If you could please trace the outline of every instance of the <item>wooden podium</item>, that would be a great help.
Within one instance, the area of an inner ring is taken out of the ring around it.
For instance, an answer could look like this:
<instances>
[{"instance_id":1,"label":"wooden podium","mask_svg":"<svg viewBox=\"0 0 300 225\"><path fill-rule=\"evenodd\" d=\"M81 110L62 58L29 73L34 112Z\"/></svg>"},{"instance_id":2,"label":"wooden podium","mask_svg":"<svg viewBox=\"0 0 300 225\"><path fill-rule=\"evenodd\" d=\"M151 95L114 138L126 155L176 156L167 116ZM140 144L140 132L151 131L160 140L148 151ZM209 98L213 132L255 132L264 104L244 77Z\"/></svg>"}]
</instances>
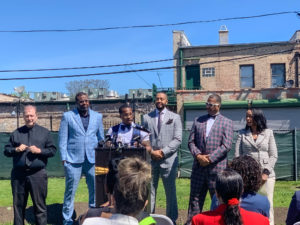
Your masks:
<instances>
[{"instance_id":1,"label":"wooden podium","mask_svg":"<svg viewBox=\"0 0 300 225\"><path fill-rule=\"evenodd\" d=\"M98 146L95 150L95 187L96 199L95 201L96 205L94 206L98 207L107 201L107 196L105 192L105 182L106 176L109 170L109 162L112 160L118 161L124 158L131 157L139 157L145 161L149 161L147 157L146 149L143 147L121 147L123 148L108 147Z\"/></svg>"}]
</instances>

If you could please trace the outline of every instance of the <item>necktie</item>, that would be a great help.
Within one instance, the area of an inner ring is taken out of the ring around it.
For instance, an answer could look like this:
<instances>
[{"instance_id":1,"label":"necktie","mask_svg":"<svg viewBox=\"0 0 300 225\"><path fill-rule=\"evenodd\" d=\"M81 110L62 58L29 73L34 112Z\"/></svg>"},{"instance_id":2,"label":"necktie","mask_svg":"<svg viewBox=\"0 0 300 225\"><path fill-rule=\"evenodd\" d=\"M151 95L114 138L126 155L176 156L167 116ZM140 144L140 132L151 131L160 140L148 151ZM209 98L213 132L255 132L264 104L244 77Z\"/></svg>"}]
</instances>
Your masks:
<instances>
[{"instance_id":1,"label":"necktie","mask_svg":"<svg viewBox=\"0 0 300 225\"><path fill-rule=\"evenodd\" d=\"M158 123L157 127L158 129L158 133L160 133L162 122L162 112L159 112L158 115Z\"/></svg>"}]
</instances>

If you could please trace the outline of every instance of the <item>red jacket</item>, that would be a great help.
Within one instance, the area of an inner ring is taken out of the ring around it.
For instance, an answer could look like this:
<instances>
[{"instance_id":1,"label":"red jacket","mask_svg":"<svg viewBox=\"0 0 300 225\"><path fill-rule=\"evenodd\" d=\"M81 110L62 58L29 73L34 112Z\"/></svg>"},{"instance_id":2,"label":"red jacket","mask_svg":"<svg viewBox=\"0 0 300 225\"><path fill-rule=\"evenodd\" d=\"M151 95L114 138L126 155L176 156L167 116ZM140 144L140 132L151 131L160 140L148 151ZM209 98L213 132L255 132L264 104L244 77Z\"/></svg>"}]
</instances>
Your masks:
<instances>
[{"instance_id":1,"label":"red jacket","mask_svg":"<svg viewBox=\"0 0 300 225\"><path fill-rule=\"evenodd\" d=\"M226 204L222 204L216 209L217 210L204 212L194 216L192 219L192 225L225 225L223 217L224 212L226 208ZM245 210L241 208L240 207L240 212L242 217L243 225L269 225L269 221L268 218L258 213Z\"/></svg>"}]
</instances>

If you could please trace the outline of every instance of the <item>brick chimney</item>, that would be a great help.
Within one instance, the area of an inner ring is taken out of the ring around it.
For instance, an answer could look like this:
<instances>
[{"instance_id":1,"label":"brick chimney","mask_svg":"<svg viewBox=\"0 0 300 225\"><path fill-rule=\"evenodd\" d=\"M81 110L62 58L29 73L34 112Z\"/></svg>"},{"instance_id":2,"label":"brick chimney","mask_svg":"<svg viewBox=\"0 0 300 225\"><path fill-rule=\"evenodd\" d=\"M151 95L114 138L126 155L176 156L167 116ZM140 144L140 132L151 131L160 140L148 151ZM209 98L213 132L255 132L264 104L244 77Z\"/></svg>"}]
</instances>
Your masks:
<instances>
[{"instance_id":1,"label":"brick chimney","mask_svg":"<svg viewBox=\"0 0 300 225\"><path fill-rule=\"evenodd\" d=\"M229 44L228 41L228 30L226 26L227 25L222 25L219 30L219 45L224 45Z\"/></svg>"}]
</instances>

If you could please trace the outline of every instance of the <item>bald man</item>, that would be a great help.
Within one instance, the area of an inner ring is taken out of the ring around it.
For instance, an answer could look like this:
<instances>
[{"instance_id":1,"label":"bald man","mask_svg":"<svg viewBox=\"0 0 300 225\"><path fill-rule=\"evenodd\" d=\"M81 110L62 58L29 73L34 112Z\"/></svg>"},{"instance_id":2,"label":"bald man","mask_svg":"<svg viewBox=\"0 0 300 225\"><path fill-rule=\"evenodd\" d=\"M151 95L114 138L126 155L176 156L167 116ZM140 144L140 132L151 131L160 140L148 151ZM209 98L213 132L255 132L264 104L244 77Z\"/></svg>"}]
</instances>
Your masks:
<instances>
[{"instance_id":1,"label":"bald man","mask_svg":"<svg viewBox=\"0 0 300 225\"><path fill-rule=\"evenodd\" d=\"M47 186L47 174L45 168L47 164L47 158L55 156L56 148L49 130L36 124L38 117L37 118L36 106L28 105L24 107L23 117L26 124L13 132L8 143L5 147L4 154L8 157L13 157L13 168L11 174L11 182L13 198L14 218L14 225L24 225L25 211L29 192L34 206L35 224L40 225L47 225L47 210L46 206Z\"/></svg>"},{"instance_id":2,"label":"bald man","mask_svg":"<svg viewBox=\"0 0 300 225\"><path fill-rule=\"evenodd\" d=\"M151 160L152 171L151 194L151 210L153 214L155 211L156 193L158 185L159 177L163 178L162 179L166 195L166 214L173 222L175 224L178 217L178 212L175 181L177 173L178 161L177 150L181 143L182 139L182 127L181 120L179 115L170 111L166 108L168 101L167 95L162 92L157 93L155 103L156 109L148 114L144 116L144 125L151 133L150 139L152 148L151 154L152 162Z\"/></svg>"}]
</instances>

